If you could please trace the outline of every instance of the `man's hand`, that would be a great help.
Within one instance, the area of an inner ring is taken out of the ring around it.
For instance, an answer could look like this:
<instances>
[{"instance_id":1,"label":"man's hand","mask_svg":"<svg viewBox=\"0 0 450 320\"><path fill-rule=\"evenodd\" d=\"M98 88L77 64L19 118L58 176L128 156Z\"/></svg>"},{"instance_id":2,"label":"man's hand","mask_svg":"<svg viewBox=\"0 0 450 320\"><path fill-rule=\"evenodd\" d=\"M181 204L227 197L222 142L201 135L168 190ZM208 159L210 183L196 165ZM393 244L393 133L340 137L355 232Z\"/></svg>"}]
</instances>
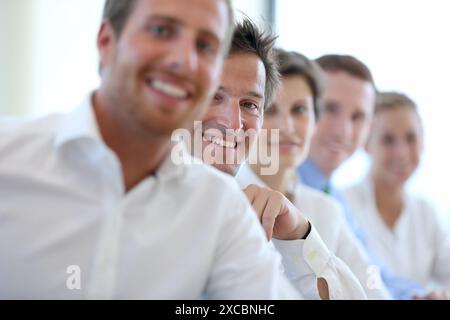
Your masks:
<instances>
[{"instance_id":1,"label":"man's hand","mask_svg":"<svg viewBox=\"0 0 450 320\"><path fill-rule=\"evenodd\" d=\"M273 238L281 240L295 240L304 238L309 229L309 222L293 204L281 193L265 187L260 187L256 185L249 185L244 191L244 192L258 215L264 229L269 240Z\"/></svg>"},{"instance_id":2,"label":"man's hand","mask_svg":"<svg viewBox=\"0 0 450 320\"><path fill-rule=\"evenodd\" d=\"M450 300L450 291L448 290L434 290L424 296L415 295L414 294L413 299L418 300Z\"/></svg>"},{"instance_id":3,"label":"man's hand","mask_svg":"<svg viewBox=\"0 0 450 320\"><path fill-rule=\"evenodd\" d=\"M306 235L310 227L309 222L293 204L281 193L268 188L262 187L255 185L249 185L244 192L252 205L258 216L269 240L273 237L280 240L294 240L303 239ZM322 278L317 278L317 286L320 297L324 300L329 300L329 291L327 281Z\"/></svg>"}]
</instances>

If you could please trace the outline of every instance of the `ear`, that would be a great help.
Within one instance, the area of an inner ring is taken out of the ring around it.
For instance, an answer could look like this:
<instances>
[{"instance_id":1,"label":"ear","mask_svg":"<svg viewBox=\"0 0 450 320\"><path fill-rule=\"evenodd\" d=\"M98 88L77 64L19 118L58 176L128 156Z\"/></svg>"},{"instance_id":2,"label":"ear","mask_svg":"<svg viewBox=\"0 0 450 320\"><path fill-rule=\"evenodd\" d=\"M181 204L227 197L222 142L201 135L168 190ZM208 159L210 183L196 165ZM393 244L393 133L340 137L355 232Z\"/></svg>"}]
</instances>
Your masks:
<instances>
[{"instance_id":1,"label":"ear","mask_svg":"<svg viewBox=\"0 0 450 320\"><path fill-rule=\"evenodd\" d=\"M374 123L373 118L372 120L369 127L369 131L367 135L366 141L364 146L364 150L368 153L369 153L370 146L373 134L373 127Z\"/></svg>"},{"instance_id":2,"label":"ear","mask_svg":"<svg viewBox=\"0 0 450 320\"><path fill-rule=\"evenodd\" d=\"M420 154L423 154L424 152L425 147L425 143L423 135L422 136L420 140L420 144L419 151L420 149Z\"/></svg>"},{"instance_id":3,"label":"ear","mask_svg":"<svg viewBox=\"0 0 450 320\"><path fill-rule=\"evenodd\" d=\"M111 59L116 40L115 34L113 29L109 21L103 21L99 30L97 38L97 46L99 54L101 68L103 68L109 64Z\"/></svg>"},{"instance_id":4,"label":"ear","mask_svg":"<svg viewBox=\"0 0 450 320\"><path fill-rule=\"evenodd\" d=\"M371 140L372 138L370 133L369 135L364 146L364 149L366 153L370 154L370 146Z\"/></svg>"}]
</instances>

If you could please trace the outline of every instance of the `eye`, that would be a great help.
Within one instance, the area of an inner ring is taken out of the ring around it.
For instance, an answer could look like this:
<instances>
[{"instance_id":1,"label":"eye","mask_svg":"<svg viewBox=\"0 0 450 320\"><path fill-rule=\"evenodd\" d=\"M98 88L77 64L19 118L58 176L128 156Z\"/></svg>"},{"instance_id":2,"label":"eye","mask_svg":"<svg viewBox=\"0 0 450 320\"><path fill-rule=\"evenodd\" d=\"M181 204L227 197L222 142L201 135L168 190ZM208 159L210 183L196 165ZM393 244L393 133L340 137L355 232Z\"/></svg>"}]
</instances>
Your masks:
<instances>
[{"instance_id":1,"label":"eye","mask_svg":"<svg viewBox=\"0 0 450 320\"><path fill-rule=\"evenodd\" d=\"M203 39L199 39L197 42L197 48L200 52L207 53L214 53L215 51L215 47L211 42L211 41Z\"/></svg>"},{"instance_id":2,"label":"eye","mask_svg":"<svg viewBox=\"0 0 450 320\"><path fill-rule=\"evenodd\" d=\"M328 102L323 105L322 111L324 114L333 115L338 115L339 111L339 105L333 102Z\"/></svg>"},{"instance_id":3,"label":"eye","mask_svg":"<svg viewBox=\"0 0 450 320\"><path fill-rule=\"evenodd\" d=\"M175 32L174 28L171 26L166 24L160 23L154 23L149 26L148 31L154 36L160 38L170 38Z\"/></svg>"},{"instance_id":4,"label":"eye","mask_svg":"<svg viewBox=\"0 0 450 320\"><path fill-rule=\"evenodd\" d=\"M356 122L360 122L364 120L365 118L365 114L361 112L358 112L352 115L352 121Z\"/></svg>"},{"instance_id":5,"label":"eye","mask_svg":"<svg viewBox=\"0 0 450 320\"><path fill-rule=\"evenodd\" d=\"M260 107L255 103L250 101L245 101L241 103L241 106L255 114L258 114L259 112Z\"/></svg>"},{"instance_id":6,"label":"eye","mask_svg":"<svg viewBox=\"0 0 450 320\"><path fill-rule=\"evenodd\" d=\"M416 135L413 133L409 133L407 136L407 140L408 144L415 144L417 140L417 139Z\"/></svg>"},{"instance_id":7,"label":"eye","mask_svg":"<svg viewBox=\"0 0 450 320\"><path fill-rule=\"evenodd\" d=\"M393 136L389 135L384 135L382 138L382 143L385 145L392 145L394 143L394 139Z\"/></svg>"},{"instance_id":8,"label":"eye","mask_svg":"<svg viewBox=\"0 0 450 320\"><path fill-rule=\"evenodd\" d=\"M308 112L308 108L306 106L302 105L294 105L291 110L291 113L295 115L300 115L304 114Z\"/></svg>"},{"instance_id":9,"label":"eye","mask_svg":"<svg viewBox=\"0 0 450 320\"><path fill-rule=\"evenodd\" d=\"M270 105L265 111L264 114L268 116L273 116L277 114L278 110L277 106L274 104Z\"/></svg>"},{"instance_id":10,"label":"eye","mask_svg":"<svg viewBox=\"0 0 450 320\"><path fill-rule=\"evenodd\" d=\"M213 101L213 105L219 105L224 101L224 97L223 94L219 93L216 93L214 96Z\"/></svg>"}]
</instances>

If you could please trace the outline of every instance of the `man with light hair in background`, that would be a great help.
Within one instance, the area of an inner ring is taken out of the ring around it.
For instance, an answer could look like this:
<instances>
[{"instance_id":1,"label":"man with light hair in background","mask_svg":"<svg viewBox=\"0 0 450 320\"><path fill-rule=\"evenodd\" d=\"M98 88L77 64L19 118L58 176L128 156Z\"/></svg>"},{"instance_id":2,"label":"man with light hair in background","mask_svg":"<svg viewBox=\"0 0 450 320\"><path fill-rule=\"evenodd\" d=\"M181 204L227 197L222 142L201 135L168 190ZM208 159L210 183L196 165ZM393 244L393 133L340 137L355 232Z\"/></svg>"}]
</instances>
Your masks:
<instances>
[{"instance_id":1,"label":"man with light hair in background","mask_svg":"<svg viewBox=\"0 0 450 320\"><path fill-rule=\"evenodd\" d=\"M262 32L250 19L244 18L236 27L229 55L225 62L220 84L213 101L197 130L201 130L202 143L201 154L197 155L216 168L228 174L235 176L249 155L252 144L252 134L258 135L261 131L265 111L272 103L272 98L279 85L279 79L276 60L273 53L274 36L269 32ZM285 273L298 291L307 299L365 299L366 295L359 281L346 264L329 251L316 229L305 217L287 198L277 191L243 182L239 174L237 179L252 204L269 240L282 255ZM199 143L193 138L192 143ZM272 158L277 156L272 154Z\"/></svg>"},{"instance_id":2,"label":"man with light hair in background","mask_svg":"<svg viewBox=\"0 0 450 320\"><path fill-rule=\"evenodd\" d=\"M356 58L348 55L325 55L316 60L325 72L326 82L323 105L313 138L309 158L300 167L298 171L303 183L326 193L338 200L343 207L345 216L349 224L371 258L372 262L376 268L368 270L368 274L380 271L383 280L394 299L408 299L421 288L415 283L409 279L403 278L393 273L368 249L363 231L355 222L349 206L343 196L331 183L334 172L361 147L366 143L374 111L377 91L372 74L367 66Z\"/></svg>"}]
</instances>

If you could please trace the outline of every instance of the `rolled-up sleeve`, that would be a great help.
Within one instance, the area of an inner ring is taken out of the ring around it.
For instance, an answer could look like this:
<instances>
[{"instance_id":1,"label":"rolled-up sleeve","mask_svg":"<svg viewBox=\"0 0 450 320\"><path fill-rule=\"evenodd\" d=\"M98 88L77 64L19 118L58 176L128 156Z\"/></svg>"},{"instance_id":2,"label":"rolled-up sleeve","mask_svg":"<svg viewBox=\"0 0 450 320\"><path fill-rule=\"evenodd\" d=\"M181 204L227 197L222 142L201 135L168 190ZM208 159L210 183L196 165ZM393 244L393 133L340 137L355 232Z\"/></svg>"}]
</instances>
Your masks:
<instances>
[{"instance_id":1,"label":"rolled-up sleeve","mask_svg":"<svg viewBox=\"0 0 450 320\"><path fill-rule=\"evenodd\" d=\"M353 273L345 263L330 252L313 225L311 231L306 240L293 240L289 241L277 240L273 241L275 246L281 255L286 276L300 293L307 299L320 299L317 287L317 279L322 278L327 282L330 298L334 300L347 299L366 299L366 296L361 285Z\"/></svg>"}]
</instances>

